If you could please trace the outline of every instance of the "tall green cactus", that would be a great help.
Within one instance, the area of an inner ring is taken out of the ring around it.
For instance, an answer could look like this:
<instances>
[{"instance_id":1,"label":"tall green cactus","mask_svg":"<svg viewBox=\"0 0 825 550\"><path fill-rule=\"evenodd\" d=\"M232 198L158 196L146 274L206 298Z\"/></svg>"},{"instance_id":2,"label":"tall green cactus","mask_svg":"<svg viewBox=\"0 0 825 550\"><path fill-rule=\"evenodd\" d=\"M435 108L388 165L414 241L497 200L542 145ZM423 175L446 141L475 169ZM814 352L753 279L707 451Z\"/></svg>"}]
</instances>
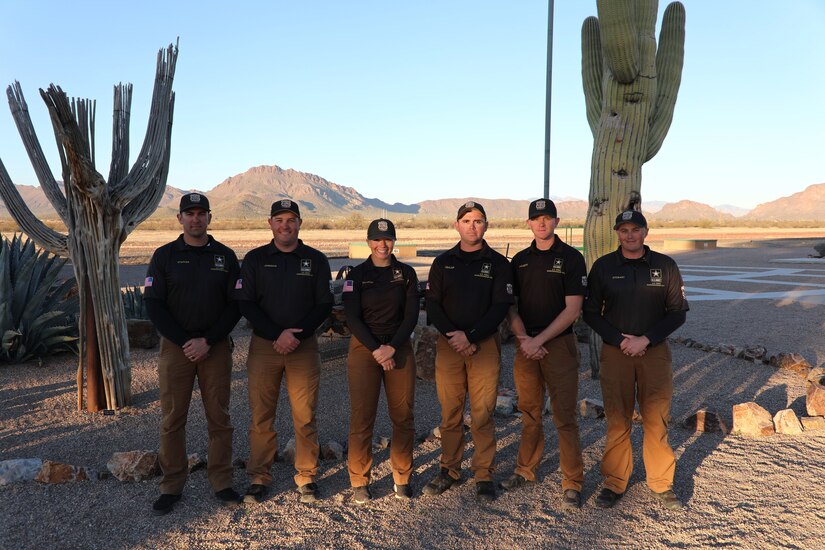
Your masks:
<instances>
[{"instance_id":1,"label":"tall green cactus","mask_svg":"<svg viewBox=\"0 0 825 550\"><path fill-rule=\"evenodd\" d=\"M594 137L588 210L584 233L585 254L588 270L597 258L616 249L618 242L612 226L619 212L630 209L642 210L641 189L641 166L653 157L660 149L671 123L680 82L684 58L685 10L681 2L673 2L665 9L657 52L655 36L655 26L658 9L658 0L597 0L598 17L585 18L582 29L582 76L588 122ZM601 338L591 330L590 351L591 376L598 379L600 368Z\"/></svg>"},{"instance_id":2,"label":"tall green cactus","mask_svg":"<svg viewBox=\"0 0 825 550\"><path fill-rule=\"evenodd\" d=\"M658 9L658 0L597 0L598 17L587 17L582 26L582 76L588 122L594 137L588 211L585 228L585 248L588 268L599 257L615 249L618 243L612 228L615 218L621 211L629 209L641 210L641 171L643 163L651 159L659 150L671 123L684 60L685 8L680 2L672 2L665 10L657 52L655 36L655 26Z\"/></svg>"}]
</instances>

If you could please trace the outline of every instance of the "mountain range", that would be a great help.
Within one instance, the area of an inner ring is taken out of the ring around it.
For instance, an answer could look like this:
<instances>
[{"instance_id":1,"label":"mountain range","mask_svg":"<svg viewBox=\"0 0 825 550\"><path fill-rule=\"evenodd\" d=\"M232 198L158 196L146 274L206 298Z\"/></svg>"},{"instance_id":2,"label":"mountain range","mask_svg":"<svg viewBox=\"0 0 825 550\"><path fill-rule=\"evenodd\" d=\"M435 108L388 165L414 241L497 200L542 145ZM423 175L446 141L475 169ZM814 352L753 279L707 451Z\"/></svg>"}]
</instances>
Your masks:
<instances>
[{"instance_id":1,"label":"mountain range","mask_svg":"<svg viewBox=\"0 0 825 550\"><path fill-rule=\"evenodd\" d=\"M268 218L270 203L281 198L291 198L300 204L303 218L343 218L355 214L370 218L383 215L395 218L413 216L437 218L454 216L458 206L466 200L476 200L484 205L490 219L516 219L525 217L529 200L499 199L472 197L426 200L414 204L388 203L376 198L363 197L356 189L331 182L317 175L273 166L258 166L226 179L207 193L213 211L223 219ZM650 220L663 221L731 222L737 219L775 221L819 221L825 218L825 183L809 185L805 190L758 206L751 211L731 205L712 206L688 200L671 203L652 201L643 204L643 210ZM18 190L35 215L42 219L55 219L55 212L39 187L19 185ZM587 201L568 197L554 197L561 219L583 221L587 211ZM153 218L165 218L173 216L177 211L180 198L186 191L168 185ZM0 218L10 218L5 205L0 199Z\"/></svg>"}]
</instances>

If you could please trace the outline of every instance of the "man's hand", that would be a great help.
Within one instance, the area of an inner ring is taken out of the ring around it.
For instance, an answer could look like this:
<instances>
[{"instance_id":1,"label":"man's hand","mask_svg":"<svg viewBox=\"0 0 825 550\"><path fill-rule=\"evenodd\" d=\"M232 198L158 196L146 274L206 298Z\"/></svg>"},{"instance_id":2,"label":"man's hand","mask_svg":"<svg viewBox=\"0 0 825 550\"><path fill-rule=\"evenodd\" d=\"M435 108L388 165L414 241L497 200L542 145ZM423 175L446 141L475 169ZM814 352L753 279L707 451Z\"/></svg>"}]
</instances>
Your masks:
<instances>
[{"instance_id":1,"label":"man's hand","mask_svg":"<svg viewBox=\"0 0 825 550\"><path fill-rule=\"evenodd\" d=\"M446 333L450 347L456 352L466 356L465 351L473 345L473 344L469 342L464 331L453 331Z\"/></svg>"},{"instance_id":2,"label":"man's hand","mask_svg":"<svg viewBox=\"0 0 825 550\"><path fill-rule=\"evenodd\" d=\"M189 340L183 345L182 349L187 358L193 363L197 363L207 358L209 354L210 347L205 338L202 337L198 338L194 338Z\"/></svg>"},{"instance_id":3,"label":"man's hand","mask_svg":"<svg viewBox=\"0 0 825 550\"><path fill-rule=\"evenodd\" d=\"M278 338L273 343L273 349L278 353L285 355L293 352L300 345L300 340L294 335L303 331L301 329L293 328L289 328L282 331Z\"/></svg>"},{"instance_id":4,"label":"man's hand","mask_svg":"<svg viewBox=\"0 0 825 550\"><path fill-rule=\"evenodd\" d=\"M546 356L548 352L536 338L525 335L517 336L519 348L519 350L527 359L534 360L541 360Z\"/></svg>"},{"instance_id":5,"label":"man's hand","mask_svg":"<svg viewBox=\"0 0 825 550\"><path fill-rule=\"evenodd\" d=\"M644 355L647 348L650 343L649 339L645 336L638 336L626 334L623 333L624 339L620 344L620 348L625 355L636 357L640 357Z\"/></svg>"},{"instance_id":6,"label":"man's hand","mask_svg":"<svg viewBox=\"0 0 825 550\"><path fill-rule=\"evenodd\" d=\"M389 371L394 369L396 365L395 360L391 358L381 363L380 364L385 371Z\"/></svg>"},{"instance_id":7,"label":"man's hand","mask_svg":"<svg viewBox=\"0 0 825 550\"><path fill-rule=\"evenodd\" d=\"M393 358L396 351L394 347L386 344L380 346L374 351L371 353L376 361L383 366L389 361L392 360L394 367L394 362ZM385 365L385 370L388 370Z\"/></svg>"},{"instance_id":8,"label":"man's hand","mask_svg":"<svg viewBox=\"0 0 825 550\"><path fill-rule=\"evenodd\" d=\"M464 349L460 354L465 357L470 357L476 353L478 349L477 345L472 343L469 347Z\"/></svg>"}]
</instances>

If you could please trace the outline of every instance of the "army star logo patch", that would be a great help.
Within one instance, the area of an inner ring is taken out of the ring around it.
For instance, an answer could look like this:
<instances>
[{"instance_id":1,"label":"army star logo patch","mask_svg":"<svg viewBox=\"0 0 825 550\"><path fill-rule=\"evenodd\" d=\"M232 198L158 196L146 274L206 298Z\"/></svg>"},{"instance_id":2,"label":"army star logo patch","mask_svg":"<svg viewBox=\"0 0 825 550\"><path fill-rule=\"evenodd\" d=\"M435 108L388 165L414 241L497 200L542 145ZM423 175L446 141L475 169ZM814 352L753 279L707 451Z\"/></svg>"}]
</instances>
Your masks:
<instances>
[{"instance_id":1,"label":"army star logo patch","mask_svg":"<svg viewBox=\"0 0 825 550\"><path fill-rule=\"evenodd\" d=\"M490 277L491 275L492 264L490 263L483 263L481 267L480 275L484 277Z\"/></svg>"},{"instance_id":2,"label":"army star logo patch","mask_svg":"<svg viewBox=\"0 0 825 550\"><path fill-rule=\"evenodd\" d=\"M394 281L398 281L403 279L403 274L401 269L397 268L393 268L392 272L393 274L393 279Z\"/></svg>"},{"instance_id":3,"label":"army star logo patch","mask_svg":"<svg viewBox=\"0 0 825 550\"><path fill-rule=\"evenodd\" d=\"M660 269L651 269L650 272L650 279L651 283L662 283L662 270Z\"/></svg>"},{"instance_id":4,"label":"army star logo patch","mask_svg":"<svg viewBox=\"0 0 825 550\"><path fill-rule=\"evenodd\" d=\"M553 268L551 268L555 271L561 271L563 267L563 259L561 258L555 258L553 262Z\"/></svg>"},{"instance_id":5,"label":"army star logo patch","mask_svg":"<svg viewBox=\"0 0 825 550\"><path fill-rule=\"evenodd\" d=\"M301 259L300 269L301 273L307 273L311 272L312 264L312 263L311 259Z\"/></svg>"},{"instance_id":6,"label":"army star logo patch","mask_svg":"<svg viewBox=\"0 0 825 550\"><path fill-rule=\"evenodd\" d=\"M214 267L219 268L224 268L225 266L225 256L223 255L216 255L218 254L214 255Z\"/></svg>"}]
</instances>

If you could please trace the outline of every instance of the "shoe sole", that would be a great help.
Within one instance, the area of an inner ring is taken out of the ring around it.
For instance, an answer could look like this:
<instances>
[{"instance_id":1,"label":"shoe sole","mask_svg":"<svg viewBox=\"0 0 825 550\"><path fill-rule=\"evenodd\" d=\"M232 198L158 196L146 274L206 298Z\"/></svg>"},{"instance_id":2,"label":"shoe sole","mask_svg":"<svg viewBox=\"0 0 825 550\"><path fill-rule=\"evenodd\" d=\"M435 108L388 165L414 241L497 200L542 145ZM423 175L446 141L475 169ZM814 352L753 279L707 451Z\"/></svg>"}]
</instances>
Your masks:
<instances>
[{"instance_id":1,"label":"shoe sole","mask_svg":"<svg viewBox=\"0 0 825 550\"><path fill-rule=\"evenodd\" d=\"M424 486L426 487L422 490L422 493L428 496L437 496L442 494L451 488L452 486L445 488L442 490L436 489L432 489L428 487Z\"/></svg>"},{"instance_id":2,"label":"shoe sole","mask_svg":"<svg viewBox=\"0 0 825 550\"><path fill-rule=\"evenodd\" d=\"M168 514L172 511L174 507L172 505L171 507L165 508L161 510L158 510L153 508L151 511L152 515L157 516L163 516Z\"/></svg>"},{"instance_id":3,"label":"shoe sole","mask_svg":"<svg viewBox=\"0 0 825 550\"><path fill-rule=\"evenodd\" d=\"M248 504L259 504L263 502L263 497L257 497L253 495L245 495L242 500L243 503Z\"/></svg>"},{"instance_id":4,"label":"shoe sole","mask_svg":"<svg viewBox=\"0 0 825 550\"><path fill-rule=\"evenodd\" d=\"M393 490L395 498L401 500L410 500L412 496L411 494L407 494L398 492L397 488L394 486Z\"/></svg>"},{"instance_id":5,"label":"shoe sole","mask_svg":"<svg viewBox=\"0 0 825 550\"><path fill-rule=\"evenodd\" d=\"M309 504L317 502L319 499L319 497L313 494L301 494L299 500L302 503Z\"/></svg>"}]
</instances>

